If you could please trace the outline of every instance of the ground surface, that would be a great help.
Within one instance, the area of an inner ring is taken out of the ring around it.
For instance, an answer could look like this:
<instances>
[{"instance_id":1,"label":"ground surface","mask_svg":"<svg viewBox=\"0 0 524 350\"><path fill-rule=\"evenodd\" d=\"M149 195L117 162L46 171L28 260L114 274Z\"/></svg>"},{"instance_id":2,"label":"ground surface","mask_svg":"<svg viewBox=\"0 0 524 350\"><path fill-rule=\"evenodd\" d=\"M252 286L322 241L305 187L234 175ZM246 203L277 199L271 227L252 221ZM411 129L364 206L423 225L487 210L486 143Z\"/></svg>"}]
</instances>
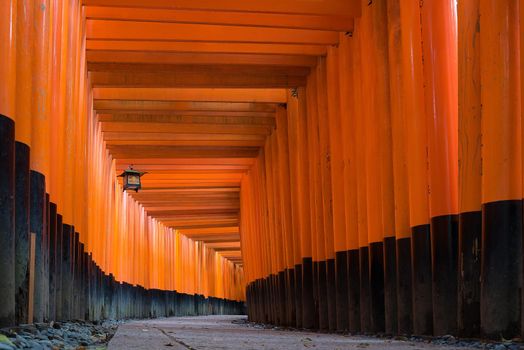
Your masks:
<instances>
[{"instance_id":1,"label":"ground surface","mask_svg":"<svg viewBox=\"0 0 524 350\"><path fill-rule=\"evenodd\" d=\"M520 349L519 345L511 345L472 343L459 342L453 338L449 341L438 339L430 343L419 340L398 340L369 337L314 333L312 332L281 330L247 323L245 317L239 316L208 316L204 317L184 317L134 321L120 325L115 335L110 342L108 349L112 350L135 349L163 349L188 350L249 349L283 349L287 350L302 349L328 350L339 349L397 350L404 349L443 349L447 350L466 349ZM437 344L445 342L454 344Z\"/></svg>"}]
</instances>

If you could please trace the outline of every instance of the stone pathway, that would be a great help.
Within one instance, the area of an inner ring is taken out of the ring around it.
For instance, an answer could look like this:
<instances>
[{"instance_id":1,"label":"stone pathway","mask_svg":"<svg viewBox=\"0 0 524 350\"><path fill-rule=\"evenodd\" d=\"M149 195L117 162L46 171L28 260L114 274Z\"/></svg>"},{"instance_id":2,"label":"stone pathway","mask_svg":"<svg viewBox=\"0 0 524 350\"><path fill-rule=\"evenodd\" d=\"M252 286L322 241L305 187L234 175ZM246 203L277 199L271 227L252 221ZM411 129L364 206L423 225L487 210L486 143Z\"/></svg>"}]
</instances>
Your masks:
<instances>
[{"instance_id":1,"label":"stone pathway","mask_svg":"<svg viewBox=\"0 0 524 350\"><path fill-rule=\"evenodd\" d=\"M108 349L113 350L144 349L208 350L230 349L234 350L261 349L267 350L274 349L292 350L297 349L331 350L338 349L399 350L403 349L420 350L442 349L447 350L470 349L491 349L495 350L512 349L521 349L520 345L512 343L500 344L465 341L460 341L450 336L428 340L416 338L411 338L404 340L358 336L339 335L287 330L248 323L245 317L237 316L202 316L200 317L183 317L136 321L132 321L121 325L109 344Z\"/></svg>"}]
</instances>

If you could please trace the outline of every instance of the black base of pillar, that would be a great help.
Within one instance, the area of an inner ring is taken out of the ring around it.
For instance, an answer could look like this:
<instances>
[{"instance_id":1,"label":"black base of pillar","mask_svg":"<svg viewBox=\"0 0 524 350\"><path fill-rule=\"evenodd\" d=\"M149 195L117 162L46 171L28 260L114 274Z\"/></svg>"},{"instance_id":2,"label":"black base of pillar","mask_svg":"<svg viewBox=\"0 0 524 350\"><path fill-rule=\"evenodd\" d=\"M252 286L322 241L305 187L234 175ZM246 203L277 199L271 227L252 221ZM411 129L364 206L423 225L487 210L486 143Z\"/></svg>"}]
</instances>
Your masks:
<instances>
[{"instance_id":1,"label":"black base of pillar","mask_svg":"<svg viewBox=\"0 0 524 350\"><path fill-rule=\"evenodd\" d=\"M278 274L278 280L277 285L278 283L279 307L279 316L277 325L284 326L286 325L286 318L287 320L286 309L287 305L286 304L287 300L286 299L286 275L284 271L280 271Z\"/></svg>"},{"instance_id":2,"label":"black base of pillar","mask_svg":"<svg viewBox=\"0 0 524 350\"><path fill-rule=\"evenodd\" d=\"M397 315L398 317L397 308L397 282L396 259L396 241L395 237L386 237L384 240L384 294L385 316L385 332L388 334L397 334Z\"/></svg>"},{"instance_id":3,"label":"black base of pillar","mask_svg":"<svg viewBox=\"0 0 524 350\"><path fill-rule=\"evenodd\" d=\"M433 331L432 289L431 247L430 232L430 224L417 226L412 228L412 235L413 291L413 326L414 334L421 335L431 335Z\"/></svg>"},{"instance_id":4,"label":"black base of pillar","mask_svg":"<svg viewBox=\"0 0 524 350\"><path fill-rule=\"evenodd\" d=\"M326 262L326 282L327 301L328 313L328 329L333 332L337 330L337 320L336 287L336 278L335 259L327 259Z\"/></svg>"},{"instance_id":5,"label":"black base of pillar","mask_svg":"<svg viewBox=\"0 0 524 350\"><path fill-rule=\"evenodd\" d=\"M433 334L437 336L449 334L456 334L457 328L457 288L458 276L457 272L458 244L458 215L446 215L431 218L432 247L433 305Z\"/></svg>"},{"instance_id":6,"label":"black base of pillar","mask_svg":"<svg viewBox=\"0 0 524 350\"><path fill-rule=\"evenodd\" d=\"M311 329L314 327L315 311L313 295L313 263L311 258L303 258L302 265L302 327L306 329Z\"/></svg>"},{"instance_id":7,"label":"black base of pillar","mask_svg":"<svg viewBox=\"0 0 524 350\"><path fill-rule=\"evenodd\" d=\"M374 333L383 333L385 330L385 315L384 292L384 247L382 242L375 242L369 244L370 274L370 284L371 306L371 331Z\"/></svg>"},{"instance_id":8,"label":"black base of pillar","mask_svg":"<svg viewBox=\"0 0 524 350\"><path fill-rule=\"evenodd\" d=\"M57 239L56 235L57 231L57 207L55 203L50 203L49 210L50 208L49 219L49 235L48 233L49 241L49 299L49 320L56 320L56 294L57 288L56 284L57 280L56 267L56 243ZM82 293L84 290L82 288Z\"/></svg>"},{"instance_id":9,"label":"black base of pillar","mask_svg":"<svg viewBox=\"0 0 524 350\"><path fill-rule=\"evenodd\" d=\"M397 290L398 334L406 334L408 335L413 333L413 294L412 290L413 286L412 279L412 267L411 244L411 238L401 238L396 241L397 247Z\"/></svg>"},{"instance_id":10,"label":"black base of pillar","mask_svg":"<svg viewBox=\"0 0 524 350\"><path fill-rule=\"evenodd\" d=\"M317 271L318 277L318 288L319 294L318 298L319 308L319 330L329 330L329 312L328 307L327 276L327 271L326 260L322 261L319 261L317 265L318 269Z\"/></svg>"},{"instance_id":11,"label":"black base of pillar","mask_svg":"<svg viewBox=\"0 0 524 350\"><path fill-rule=\"evenodd\" d=\"M296 327L296 322L295 318L296 316L295 293L295 280L294 276L295 274L294 269L289 269L289 268L285 270L286 278L286 325L290 327Z\"/></svg>"},{"instance_id":12,"label":"black base of pillar","mask_svg":"<svg viewBox=\"0 0 524 350\"><path fill-rule=\"evenodd\" d=\"M16 142L15 145L15 229L15 260L16 322L19 324L28 322L28 305L29 283L29 240L30 228L29 224L30 206L30 149L25 143Z\"/></svg>"},{"instance_id":13,"label":"black base of pillar","mask_svg":"<svg viewBox=\"0 0 524 350\"><path fill-rule=\"evenodd\" d=\"M342 332L349 330L348 317L348 304L349 300L348 293L348 256L347 251L336 252L336 267L335 271L336 277L336 317L337 331Z\"/></svg>"},{"instance_id":14,"label":"black base of pillar","mask_svg":"<svg viewBox=\"0 0 524 350\"><path fill-rule=\"evenodd\" d=\"M30 231L36 234L35 255L34 301L34 322L43 322L46 313L45 288L45 277L46 242L46 196L45 179L44 175L38 172L31 170L30 175Z\"/></svg>"},{"instance_id":15,"label":"black base of pillar","mask_svg":"<svg viewBox=\"0 0 524 350\"><path fill-rule=\"evenodd\" d=\"M294 268L295 290L295 305L296 309L295 318L295 324L297 328L303 328L303 316L302 293L303 295L302 288L302 264L296 264Z\"/></svg>"},{"instance_id":16,"label":"black base of pillar","mask_svg":"<svg viewBox=\"0 0 524 350\"><path fill-rule=\"evenodd\" d=\"M10 326L15 324L15 200L15 158L14 121L5 116L0 115L0 274L1 278L0 289L0 327Z\"/></svg>"},{"instance_id":17,"label":"black base of pillar","mask_svg":"<svg viewBox=\"0 0 524 350\"><path fill-rule=\"evenodd\" d=\"M481 334L486 337L499 339L501 336L508 340L520 334L520 319L522 267L522 200L509 200L483 204L482 262L481 309Z\"/></svg>"},{"instance_id":18,"label":"black base of pillar","mask_svg":"<svg viewBox=\"0 0 524 350\"><path fill-rule=\"evenodd\" d=\"M348 263L348 294L349 298L348 303L348 313L349 331L352 333L357 333L361 331L360 301L360 271L359 250L357 249L347 251Z\"/></svg>"},{"instance_id":19,"label":"black base of pillar","mask_svg":"<svg viewBox=\"0 0 524 350\"><path fill-rule=\"evenodd\" d=\"M467 337L478 337L480 334L480 286L482 225L482 211L462 213L459 216L459 259L458 310L458 330L460 336Z\"/></svg>"},{"instance_id":20,"label":"black base of pillar","mask_svg":"<svg viewBox=\"0 0 524 350\"><path fill-rule=\"evenodd\" d=\"M369 251L368 247L361 247L359 250L359 260L360 264L359 268L360 276L360 315L361 333L369 333L372 331L371 324L371 298L370 285L369 262Z\"/></svg>"},{"instance_id":21,"label":"black base of pillar","mask_svg":"<svg viewBox=\"0 0 524 350\"><path fill-rule=\"evenodd\" d=\"M318 274L319 266L318 268L319 262L314 260L313 265L313 288L314 310L314 323L313 328L315 329L319 329L320 321L320 302L319 297L320 299L319 286L319 272Z\"/></svg>"}]
</instances>

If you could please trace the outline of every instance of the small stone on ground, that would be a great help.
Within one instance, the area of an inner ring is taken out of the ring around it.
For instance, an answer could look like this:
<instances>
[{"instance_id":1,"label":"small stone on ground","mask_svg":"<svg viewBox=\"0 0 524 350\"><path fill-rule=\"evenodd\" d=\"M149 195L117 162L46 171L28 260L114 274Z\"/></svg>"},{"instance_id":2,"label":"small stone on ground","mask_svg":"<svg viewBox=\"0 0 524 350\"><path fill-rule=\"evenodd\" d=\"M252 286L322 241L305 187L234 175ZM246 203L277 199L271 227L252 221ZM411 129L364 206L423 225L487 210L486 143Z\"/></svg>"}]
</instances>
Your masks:
<instances>
[{"instance_id":1,"label":"small stone on ground","mask_svg":"<svg viewBox=\"0 0 524 350\"><path fill-rule=\"evenodd\" d=\"M0 350L27 349L98 349L106 349L108 343L114 334L121 321L106 320L106 321L94 323L83 321L40 323L36 324L21 325L16 327L6 328L0 330Z\"/></svg>"}]
</instances>

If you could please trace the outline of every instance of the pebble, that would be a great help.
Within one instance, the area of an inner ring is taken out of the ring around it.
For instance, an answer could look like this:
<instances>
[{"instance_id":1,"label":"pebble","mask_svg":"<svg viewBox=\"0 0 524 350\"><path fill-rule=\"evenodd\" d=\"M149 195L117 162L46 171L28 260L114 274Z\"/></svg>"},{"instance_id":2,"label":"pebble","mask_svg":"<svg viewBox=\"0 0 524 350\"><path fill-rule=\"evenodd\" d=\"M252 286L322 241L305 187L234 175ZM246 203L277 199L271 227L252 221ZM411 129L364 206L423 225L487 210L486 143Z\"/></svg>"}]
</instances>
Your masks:
<instances>
[{"instance_id":1,"label":"pebble","mask_svg":"<svg viewBox=\"0 0 524 350\"><path fill-rule=\"evenodd\" d=\"M81 321L40 323L33 325L24 324L16 327L0 329L0 334L4 334L11 343L0 342L0 350L29 349L37 350L60 349L94 348L103 347L109 342L118 327L123 321L107 320L94 323L93 322Z\"/></svg>"}]
</instances>

